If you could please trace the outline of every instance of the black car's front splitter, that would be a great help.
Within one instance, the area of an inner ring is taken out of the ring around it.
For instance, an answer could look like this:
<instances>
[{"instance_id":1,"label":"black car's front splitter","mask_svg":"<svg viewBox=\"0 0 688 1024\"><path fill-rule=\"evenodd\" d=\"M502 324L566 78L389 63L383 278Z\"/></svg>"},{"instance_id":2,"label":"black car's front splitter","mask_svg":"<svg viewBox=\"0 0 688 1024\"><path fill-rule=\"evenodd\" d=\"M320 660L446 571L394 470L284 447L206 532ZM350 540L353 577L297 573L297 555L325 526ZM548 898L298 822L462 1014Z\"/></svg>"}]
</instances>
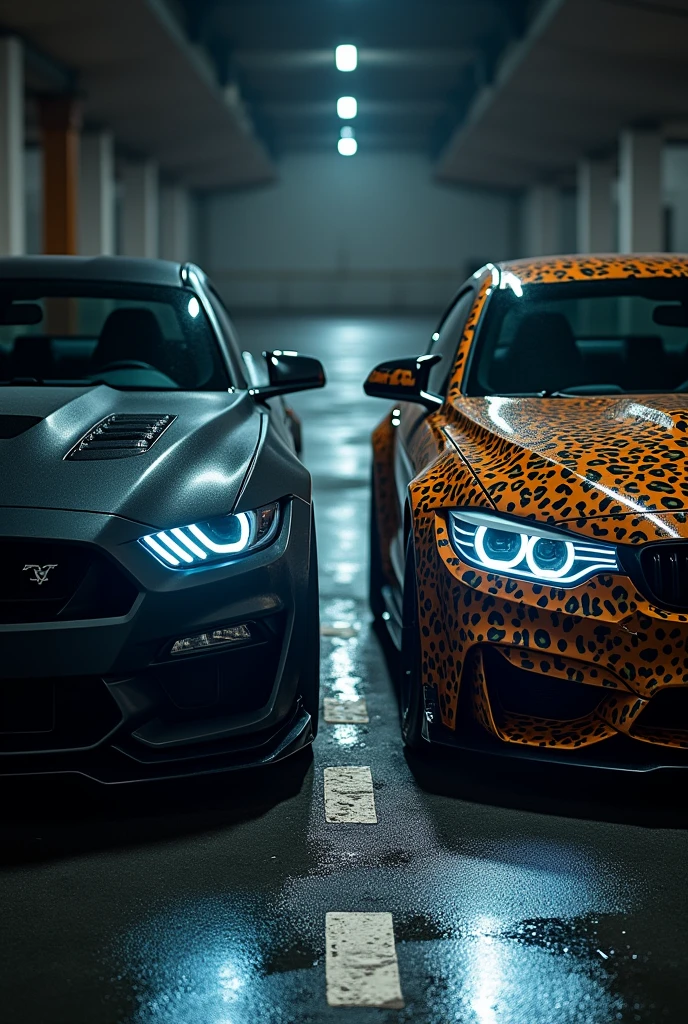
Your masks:
<instances>
[{"instance_id":1,"label":"black car's front splitter","mask_svg":"<svg viewBox=\"0 0 688 1024\"><path fill-rule=\"evenodd\" d=\"M6 758L0 759L0 777L22 777L63 774L77 774L97 782L108 785L189 777L267 766L287 758L310 746L313 740L311 717L298 702L289 718L270 734L253 734L220 750L209 751L204 755L179 753L174 759L169 757L143 762L118 746L114 736L109 743L88 751L11 757L11 766Z\"/></svg>"}]
</instances>

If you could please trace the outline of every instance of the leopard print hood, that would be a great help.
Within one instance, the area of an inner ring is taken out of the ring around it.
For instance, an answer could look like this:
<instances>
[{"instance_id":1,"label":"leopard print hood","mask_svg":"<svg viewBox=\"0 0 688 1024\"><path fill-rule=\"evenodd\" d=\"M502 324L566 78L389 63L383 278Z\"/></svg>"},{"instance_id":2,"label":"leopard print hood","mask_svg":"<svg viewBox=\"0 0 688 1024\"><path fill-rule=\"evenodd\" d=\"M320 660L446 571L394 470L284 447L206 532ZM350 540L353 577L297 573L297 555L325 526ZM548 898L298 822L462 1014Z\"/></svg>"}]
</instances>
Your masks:
<instances>
[{"instance_id":1,"label":"leopard print hood","mask_svg":"<svg viewBox=\"0 0 688 1024\"><path fill-rule=\"evenodd\" d=\"M498 511L551 523L573 524L577 520L607 516L673 514L688 509L688 395L535 398L455 397L442 430L468 463L490 501Z\"/></svg>"}]
</instances>

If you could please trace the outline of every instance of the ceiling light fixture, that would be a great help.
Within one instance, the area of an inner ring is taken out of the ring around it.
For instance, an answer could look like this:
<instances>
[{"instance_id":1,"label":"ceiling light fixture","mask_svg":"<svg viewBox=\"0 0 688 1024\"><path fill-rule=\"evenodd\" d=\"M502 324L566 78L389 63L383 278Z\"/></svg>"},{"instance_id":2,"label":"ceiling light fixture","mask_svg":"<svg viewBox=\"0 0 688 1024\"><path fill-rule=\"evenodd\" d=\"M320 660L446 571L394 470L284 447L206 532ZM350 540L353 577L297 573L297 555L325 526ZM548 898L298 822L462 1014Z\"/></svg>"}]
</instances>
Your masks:
<instances>
[{"instance_id":1,"label":"ceiling light fixture","mask_svg":"<svg viewBox=\"0 0 688 1024\"><path fill-rule=\"evenodd\" d=\"M356 70L358 62L358 51L355 45L348 44L338 45L335 52L336 66L339 71L346 72L351 72Z\"/></svg>"},{"instance_id":2,"label":"ceiling light fixture","mask_svg":"<svg viewBox=\"0 0 688 1024\"><path fill-rule=\"evenodd\" d=\"M338 142L338 150L341 156L354 156L357 152L358 148L358 144L355 138L351 137L341 137Z\"/></svg>"},{"instance_id":3,"label":"ceiling light fixture","mask_svg":"<svg viewBox=\"0 0 688 1024\"><path fill-rule=\"evenodd\" d=\"M337 112L339 117L344 120L348 120L356 118L358 111L358 106L357 101L354 97L348 96L340 98L337 103Z\"/></svg>"}]
</instances>

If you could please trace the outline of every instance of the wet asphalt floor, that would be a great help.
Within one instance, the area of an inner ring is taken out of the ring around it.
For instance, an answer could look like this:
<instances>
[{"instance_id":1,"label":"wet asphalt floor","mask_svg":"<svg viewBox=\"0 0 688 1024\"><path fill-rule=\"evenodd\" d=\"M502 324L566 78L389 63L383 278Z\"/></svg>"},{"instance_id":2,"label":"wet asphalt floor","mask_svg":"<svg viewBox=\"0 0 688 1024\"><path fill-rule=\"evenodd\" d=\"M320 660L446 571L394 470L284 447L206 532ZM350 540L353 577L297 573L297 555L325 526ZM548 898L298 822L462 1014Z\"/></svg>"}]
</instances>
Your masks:
<instances>
[{"instance_id":1,"label":"wet asphalt floor","mask_svg":"<svg viewBox=\"0 0 688 1024\"><path fill-rule=\"evenodd\" d=\"M335 1021L377 1024L412 1021L424 1024L591 1024L685 1022L688 967L686 810L683 783L577 770L570 773L469 757L415 758L405 755L399 737L395 696L382 646L372 630L365 597L369 500L369 435L385 406L362 395L361 383L369 367L389 354L411 354L425 347L430 319L253 319L238 324L248 348L296 348L322 357L330 378L328 390L295 398L305 428L305 459L313 473L320 552L323 697L367 699L370 724L323 724L314 750L274 769L187 782L103 790L65 782L0 788L5 817L0 844L0 1024L303 1024ZM325 914L336 911L392 913L404 1009L329 1008L325 984ZM322 770L340 765L371 766L378 824L326 824Z\"/></svg>"}]
</instances>

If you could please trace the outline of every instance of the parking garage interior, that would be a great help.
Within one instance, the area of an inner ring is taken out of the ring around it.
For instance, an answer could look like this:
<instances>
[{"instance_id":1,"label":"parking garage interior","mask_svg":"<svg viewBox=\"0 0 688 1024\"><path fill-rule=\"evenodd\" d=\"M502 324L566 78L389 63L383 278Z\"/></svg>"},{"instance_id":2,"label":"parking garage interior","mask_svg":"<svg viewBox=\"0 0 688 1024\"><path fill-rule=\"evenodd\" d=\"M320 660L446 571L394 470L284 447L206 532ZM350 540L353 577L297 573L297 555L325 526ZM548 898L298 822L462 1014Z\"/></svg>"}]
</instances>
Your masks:
<instances>
[{"instance_id":1,"label":"parking garage interior","mask_svg":"<svg viewBox=\"0 0 688 1024\"><path fill-rule=\"evenodd\" d=\"M337 1020L431 1024L677 1024L686 1019L686 812L682 775L559 766L456 751L423 755L405 750L400 737L396 655L368 604L371 435L386 409L362 390L368 371L386 359L421 355L462 282L488 263L554 254L688 252L688 0L164 0L0 0L0 256L120 256L197 264L207 273L232 315L241 346L259 360L263 351L294 350L322 360L328 386L289 399L303 426L303 461L312 476L319 559L322 723L313 747L275 766L182 780L105 787L79 775L2 780L0 1024L315 1024ZM359 950L359 989L343 991L331 961L340 915L378 916L384 935L375 951ZM369 772L372 817L336 821L325 806L327 771Z\"/></svg>"}]
</instances>

